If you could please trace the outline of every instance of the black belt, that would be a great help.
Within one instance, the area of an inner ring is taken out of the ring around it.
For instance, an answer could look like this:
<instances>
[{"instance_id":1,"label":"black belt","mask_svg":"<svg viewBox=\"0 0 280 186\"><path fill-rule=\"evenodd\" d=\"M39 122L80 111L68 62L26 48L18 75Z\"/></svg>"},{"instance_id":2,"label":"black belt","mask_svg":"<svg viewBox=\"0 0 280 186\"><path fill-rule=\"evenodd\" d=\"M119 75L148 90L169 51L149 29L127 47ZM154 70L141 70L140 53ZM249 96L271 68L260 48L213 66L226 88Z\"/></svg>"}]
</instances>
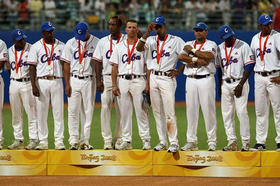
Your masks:
<instances>
[{"instance_id":1,"label":"black belt","mask_svg":"<svg viewBox=\"0 0 280 186\"><path fill-rule=\"evenodd\" d=\"M25 82L30 81L30 78L23 78L19 79L11 78L11 80L21 82Z\"/></svg>"},{"instance_id":2,"label":"black belt","mask_svg":"<svg viewBox=\"0 0 280 186\"><path fill-rule=\"evenodd\" d=\"M157 71L152 70L152 72L151 70L152 74L160 76L168 76L168 73L167 72Z\"/></svg>"},{"instance_id":3,"label":"black belt","mask_svg":"<svg viewBox=\"0 0 280 186\"><path fill-rule=\"evenodd\" d=\"M256 72L254 73L260 74L260 75L265 77L277 72L279 72L280 70L272 70L274 71L266 72Z\"/></svg>"},{"instance_id":4,"label":"black belt","mask_svg":"<svg viewBox=\"0 0 280 186\"><path fill-rule=\"evenodd\" d=\"M127 80L132 80L133 79L142 77L142 75L120 75L118 76Z\"/></svg>"},{"instance_id":5,"label":"black belt","mask_svg":"<svg viewBox=\"0 0 280 186\"><path fill-rule=\"evenodd\" d=\"M92 78L94 76L92 75L84 76L80 76L72 74L71 76L75 78L81 79L85 79Z\"/></svg>"},{"instance_id":6,"label":"black belt","mask_svg":"<svg viewBox=\"0 0 280 186\"><path fill-rule=\"evenodd\" d=\"M223 80L225 81L225 82L230 84L234 82L236 82L242 79L238 79L228 78Z\"/></svg>"},{"instance_id":7,"label":"black belt","mask_svg":"<svg viewBox=\"0 0 280 186\"><path fill-rule=\"evenodd\" d=\"M61 79L61 77L51 76L41 76L43 77L38 77L38 79L43 79L52 80L57 79Z\"/></svg>"},{"instance_id":8,"label":"black belt","mask_svg":"<svg viewBox=\"0 0 280 186\"><path fill-rule=\"evenodd\" d=\"M205 74L207 75L188 75L187 77L191 78L200 79L205 78L211 75L209 74Z\"/></svg>"},{"instance_id":9,"label":"black belt","mask_svg":"<svg viewBox=\"0 0 280 186\"><path fill-rule=\"evenodd\" d=\"M111 74L104 74L104 76L111 76Z\"/></svg>"}]
</instances>

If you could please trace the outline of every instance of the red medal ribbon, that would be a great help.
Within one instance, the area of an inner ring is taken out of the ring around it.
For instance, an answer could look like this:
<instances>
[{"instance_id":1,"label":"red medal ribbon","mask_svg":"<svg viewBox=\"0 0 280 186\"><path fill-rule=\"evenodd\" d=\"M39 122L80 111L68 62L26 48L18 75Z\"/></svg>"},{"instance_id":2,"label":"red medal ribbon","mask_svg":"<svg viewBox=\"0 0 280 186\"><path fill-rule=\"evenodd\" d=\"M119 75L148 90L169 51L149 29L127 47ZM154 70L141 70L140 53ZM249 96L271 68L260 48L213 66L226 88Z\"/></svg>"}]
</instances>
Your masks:
<instances>
[{"instance_id":1,"label":"red medal ribbon","mask_svg":"<svg viewBox=\"0 0 280 186\"><path fill-rule=\"evenodd\" d=\"M20 62L22 58L23 52L24 54L25 47L24 47L21 52L19 60L17 60L17 51L15 47L15 57L16 69L16 73L18 73L18 69L19 69Z\"/></svg>"},{"instance_id":2,"label":"red medal ribbon","mask_svg":"<svg viewBox=\"0 0 280 186\"><path fill-rule=\"evenodd\" d=\"M226 41L224 44L226 58L226 62L228 62L226 64L228 65L226 65L228 69L229 64L229 60L231 55L232 50L234 47L236 40L235 38L233 45L232 44L229 54L229 56L227 52Z\"/></svg>"},{"instance_id":3,"label":"red medal ribbon","mask_svg":"<svg viewBox=\"0 0 280 186\"><path fill-rule=\"evenodd\" d=\"M166 34L163 41L160 51L159 53L159 37L157 37L157 64L159 64L160 60L163 50L163 48L165 44L165 42L167 38L167 34Z\"/></svg>"},{"instance_id":4,"label":"red medal ribbon","mask_svg":"<svg viewBox=\"0 0 280 186\"><path fill-rule=\"evenodd\" d=\"M128 54L128 64L130 64L132 54L133 54L136 44L138 41L138 37L134 42L133 46L131 51L130 52L129 45L129 41L127 38L127 42Z\"/></svg>"},{"instance_id":5,"label":"red medal ribbon","mask_svg":"<svg viewBox=\"0 0 280 186\"><path fill-rule=\"evenodd\" d=\"M43 38L43 43L46 55L46 56L48 60L48 64L49 66L52 60L52 57L54 49L54 38L52 42L51 54L50 52L50 57L48 57L48 53L45 41Z\"/></svg>"},{"instance_id":6,"label":"red medal ribbon","mask_svg":"<svg viewBox=\"0 0 280 186\"><path fill-rule=\"evenodd\" d=\"M260 54L260 58L262 62L264 59L264 54L266 49L266 45L269 37L269 35L266 36L266 39L264 44L264 48L262 51L261 42L262 38L262 34L261 33L259 42Z\"/></svg>"},{"instance_id":7,"label":"red medal ribbon","mask_svg":"<svg viewBox=\"0 0 280 186\"><path fill-rule=\"evenodd\" d=\"M199 48L198 50L199 52L205 43L206 41L206 39L205 39ZM194 49L196 49L197 41L195 41L194 45Z\"/></svg>"},{"instance_id":8,"label":"red medal ribbon","mask_svg":"<svg viewBox=\"0 0 280 186\"><path fill-rule=\"evenodd\" d=\"M112 36L111 34L110 43L110 56L112 53ZM119 36L116 44L118 44L120 40L120 39L122 36L121 32Z\"/></svg>"},{"instance_id":9,"label":"red medal ribbon","mask_svg":"<svg viewBox=\"0 0 280 186\"><path fill-rule=\"evenodd\" d=\"M81 53L80 41L80 39L78 43L79 53L79 64L81 64L85 53L86 51L87 45L87 41L85 44L82 54Z\"/></svg>"}]
</instances>

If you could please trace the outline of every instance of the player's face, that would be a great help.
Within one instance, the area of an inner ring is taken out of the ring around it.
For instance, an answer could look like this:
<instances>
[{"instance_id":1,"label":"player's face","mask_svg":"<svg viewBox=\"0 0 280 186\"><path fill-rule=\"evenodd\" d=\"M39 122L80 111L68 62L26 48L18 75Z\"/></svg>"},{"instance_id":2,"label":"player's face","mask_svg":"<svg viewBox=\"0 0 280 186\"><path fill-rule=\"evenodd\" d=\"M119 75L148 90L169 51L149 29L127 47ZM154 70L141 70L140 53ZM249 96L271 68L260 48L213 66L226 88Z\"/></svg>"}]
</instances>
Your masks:
<instances>
[{"instance_id":1,"label":"player's face","mask_svg":"<svg viewBox=\"0 0 280 186\"><path fill-rule=\"evenodd\" d=\"M109 28L109 32L112 34L119 33L120 31L120 26L117 19L110 19L108 24Z\"/></svg>"},{"instance_id":2,"label":"player's face","mask_svg":"<svg viewBox=\"0 0 280 186\"><path fill-rule=\"evenodd\" d=\"M156 34L161 36L165 34L166 25L160 26L162 25L155 24L153 28L156 33Z\"/></svg>"},{"instance_id":3,"label":"player's face","mask_svg":"<svg viewBox=\"0 0 280 186\"><path fill-rule=\"evenodd\" d=\"M126 29L125 29L127 33L128 37L133 37L137 36L138 31L138 27L137 23L133 22L127 22L126 27Z\"/></svg>"},{"instance_id":4,"label":"player's face","mask_svg":"<svg viewBox=\"0 0 280 186\"><path fill-rule=\"evenodd\" d=\"M52 41L52 40L54 37L54 31L52 30L50 31L42 31L43 38L47 41Z\"/></svg>"},{"instance_id":5,"label":"player's face","mask_svg":"<svg viewBox=\"0 0 280 186\"><path fill-rule=\"evenodd\" d=\"M270 33L272 29L272 23L270 23L266 25L259 25L260 28L262 32L266 35L266 34L270 34Z\"/></svg>"},{"instance_id":6,"label":"player's face","mask_svg":"<svg viewBox=\"0 0 280 186\"><path fill-rule=\"evenodd\" d=\"M194 34L196 39L199 40L206 39L206 37L208 33L208 31L201 29L194 29Z\"/></svg>"},{"instance_id":7,"label":"player's face","mask_svg":"<svg viewBox=\"0 0 280 186\"><path fill-rule=\"evenodd\" d=\"M16 40L14 40L14 45L15 43L16 48L21 49L23 49L25 45L26 42L25 39L22 39L18 41Z\"/></svg>"}]
</instances>

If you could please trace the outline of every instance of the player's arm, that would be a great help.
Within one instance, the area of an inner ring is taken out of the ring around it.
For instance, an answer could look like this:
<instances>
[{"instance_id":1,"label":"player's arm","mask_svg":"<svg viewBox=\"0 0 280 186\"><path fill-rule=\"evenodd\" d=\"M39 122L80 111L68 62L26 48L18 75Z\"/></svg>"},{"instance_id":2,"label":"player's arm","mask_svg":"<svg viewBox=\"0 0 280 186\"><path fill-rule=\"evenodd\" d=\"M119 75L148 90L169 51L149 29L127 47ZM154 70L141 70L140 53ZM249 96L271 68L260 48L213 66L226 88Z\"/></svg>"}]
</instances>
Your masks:
<instances>
[{"instance_id":1,"label":"player's arm","mask_svg":"<svg viewBox=\"0 0 280 186\"><path fill-rule=\"evenodd\" d=\"M181 62L187 65L187 67L196 67L207 66L208 64L208 62L207 62L203 59L196 57L192 57L184 53L181 53L178 58Z\"/></svg>"},{"instance_id":2,"label":"player's arm","mask_svg":"<svg viewBox=\"0 0 280 186\"><path fill-rule=\"evenodd\" d=\"M8 61L0 61L0 69L1 69L6 65L4 64Z\"/></svg>"},{"instance_id":3,"label":"player's arm","mask_svg":"<svg viewBox=\"0 0 280 186\"><path fill-rule=\"evenodd\" d=\"M32 87L32 91L34 96L39 97L40 95L39 89L38 88L36 84L36 76L37 78L36 71L36 65L30 64L29 63L30 67L29 66L30 74L30 78Z\"/></svg>"},{"instance_id":4,"label":"player's arm","mask_svg":"<svg viewBox=\"0 0 280 186\"><path fill-rule=\"evenodd\" d=\"M63 62L64 69L64 73L65 89L65 93L67 97L71 97L72 89L70 83L70 63L67 62Z\"/></svg>"},{"instance_id":5,"label":"player's arm","mask_svg":"<svg viewBox=\"0 0 280 186\"><path fill-rule=\"evenodd\" d=\"M104 89L104 85L102 81L102 71L103 67L102 62L98 61L94 59L90 60L93 61L90 63L94 63L95 67L96 79L96 83L97 91L101 92L102 93Z\"/></svg>"},{"instance_id":6,"label":"player's arm","mask_svg":"<svg viewBox=\"0 0 280 186\"><path fill-rule=\"evenodd\" d=\"M115 96L119 96L120 95L120 91L117 85L117 81L118 69L118 65L116 64L112 64L112 71L111 75L112 79L112 91Z\"/></svg>"},{"instance_id":7,"label":"player's arm","mask_svg":"<svg viewBox=\"0 0 280 186\"><path fill-rule=\"evenodd\" d=\"M144 51L145 50L144 45L145 47L146 40L149 36L152 31L153 31L153 27L154 23L152 23L148 25L146 33L140 38L140 43L139 41L136 47L136 50L142 52L140 51Z\"/></svg>"},{"instance_id":8,"label":"player's arm","mask_svg":"<svg viewBox=\"0 0 280 186\"><path fill-rule=\"evenodd\" d=\"M193 53L191 54L195 55L195 57L203 59L207 62L208 62L208 63L212 61L215 57L213 53L208 51L202 51L195 49L191 46L190 45L186 45L185 47L184 45L184 51L186 51L188 53Z\"/></svg>"}]
</instances>

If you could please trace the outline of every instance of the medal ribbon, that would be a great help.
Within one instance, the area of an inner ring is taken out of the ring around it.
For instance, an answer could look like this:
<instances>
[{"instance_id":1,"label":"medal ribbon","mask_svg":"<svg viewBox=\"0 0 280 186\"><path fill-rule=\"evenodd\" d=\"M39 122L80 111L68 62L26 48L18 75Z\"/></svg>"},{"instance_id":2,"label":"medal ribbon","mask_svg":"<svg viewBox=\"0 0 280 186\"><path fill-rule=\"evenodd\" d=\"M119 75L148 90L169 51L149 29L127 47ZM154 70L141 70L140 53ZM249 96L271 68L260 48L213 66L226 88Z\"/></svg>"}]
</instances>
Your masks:
<instances>
[{"instance_id":1,"label":"medal ribbon","mask_svg":"<svg viewBox=\"0 0 280 186\"><path fill-rule=\"evenodd\" d=\"M127 42L128 54L128 64L130 64L132 54L133 54L135 47L135 46L138 41L138 37L134 42L133 46L130 52L129 45L129 41L127 38Z\"/></svg>"},{"instance_id":2,"label":"medal ribbon","mask_svg":"<svg viewBox=\"0 0 280 186\"><path fill-rule=\"evenodd\" d=\"M236 40L235 38L233 45L232 44L229 54L229 56L227 52L226 41L224 44L226 58L226 62L227 66L226 64L227 68L226 66L227 69L229 65L229 61L232 51L232 50L234 47Z\"/></svg>"},{"instance_id":3,"label":"medal ribbon","mask_svg":"<svg viewBox=\"0 0 280 186\"><path fill-rule=\"evenodd\" d=\"M19 60L17 60L17 51L15 47L15 57L16 69L16 73L18 73L18 69L19 69L20 62L22 58L23 52L24 54L25 47L24 47L21 52Z\"/></svg>"},{"instance_id":4,"label":"medal ribbon","mask_svg":"<svg viewBox=\"0 0 280 186\"><path fill-rule=\"evenodd\" d=\"M163 50L163 48L165 44L165 42L167 38L167 33L164 38L163 42L161 46L160 53L159 50L159 37L157 37L157 64L159 64L160 60Z\"/></svg>"},{"instance_id":5,"label":"medal ribbon","mask_svg":"<svg viewBox=\"0 0 280 186\"><path fill-rule=\"evenodd\" d=\"M81 64L85 53L87 48L87 41L85 44L82 54L81 53L80 40L79 41L78 45L79 51L79 64Z\"/></svg>"},{"instance_id":6,"label":"medal ribbon","mask_svg":"<svg viewBox=\"0 0 280 186\"><path fill-rule=\"evenodd\" d=\"M199 52L205 43L206 41L206 39L205 39L199 48L198 50ZM197 41L195 41L194 45L194 49L196 49Z\"/></svg>"},{"instance_id":7,"label":"medal ribbon","mask_svg":"<svg viewBox=\"0 0 280 186\"><path fill-rule=\"evenodd\" d=\"M269 37L269 35L266 36L266 39L264 44L264 48L263 51L261 45L262 35L261 37L262 33L260 36L259 44L260 52L260 58L262 62L264 59L264 54L266 49L266 45Z\"/></svg>"},{"instance_id":8,"label":"medal ribbon","mask_svg":"<svg viewBox=\"0 0 280 186\"><path fill-rule=\"evenodd\" d=\"M51 50L50 57L48 57L48 53L45 41L43 38L43 43L46 55L46 56L48 60L48 64L49 66L52 60L52 57L54 49L54 40L53 38Z\"/></svg>"},{"instance_id":9,"label":"medal ribbon","mask_svg":"<svg viewBox=\"0 0 280 186\"><path fill-rule=\"evenodd\" d=\"M110 43L110 56L112 53L112 42L113 44L112 40L112 36L111 34ZM120 39L122 36L121 32L119 36L116 44L118 44L120 40Z\"/></svg>"}]
</instances>

